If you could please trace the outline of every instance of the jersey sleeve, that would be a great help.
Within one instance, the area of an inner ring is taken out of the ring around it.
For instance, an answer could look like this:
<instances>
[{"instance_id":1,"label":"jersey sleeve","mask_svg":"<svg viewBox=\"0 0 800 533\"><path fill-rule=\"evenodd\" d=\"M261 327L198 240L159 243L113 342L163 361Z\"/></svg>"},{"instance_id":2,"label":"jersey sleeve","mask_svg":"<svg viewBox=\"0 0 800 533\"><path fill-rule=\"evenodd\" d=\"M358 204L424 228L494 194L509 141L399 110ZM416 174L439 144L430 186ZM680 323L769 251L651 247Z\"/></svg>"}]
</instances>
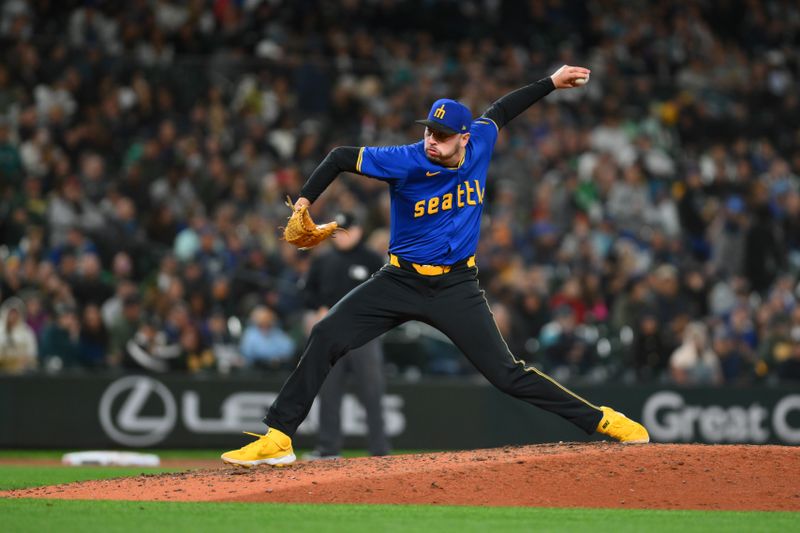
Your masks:
<instances>
[{"instance_id":1,"label":"jersey sleeve","mask_svg":"<svg viewBox=\"0 0 800 533\"><path fill-rule=\"evenodd\" d=\"M407 179L413 160L413 145L403 145L401 146L373 147L362 147L359 152L355 170L361 174L378 179L389 181Z\"/></svg>"},{"instance_id":2,"label":"jersey sleeve","mask_svg":"<svg viewBox=\"0 0 800 533\"><path fill-rule=\"evenodd\" d=\"M471 136L470 141L486 146L490 152L494 148L498 135L499 129L497 125L492 119L485 116L481 116L473 121L471 127L470 132Z\"/></svg>"}]
</instances>

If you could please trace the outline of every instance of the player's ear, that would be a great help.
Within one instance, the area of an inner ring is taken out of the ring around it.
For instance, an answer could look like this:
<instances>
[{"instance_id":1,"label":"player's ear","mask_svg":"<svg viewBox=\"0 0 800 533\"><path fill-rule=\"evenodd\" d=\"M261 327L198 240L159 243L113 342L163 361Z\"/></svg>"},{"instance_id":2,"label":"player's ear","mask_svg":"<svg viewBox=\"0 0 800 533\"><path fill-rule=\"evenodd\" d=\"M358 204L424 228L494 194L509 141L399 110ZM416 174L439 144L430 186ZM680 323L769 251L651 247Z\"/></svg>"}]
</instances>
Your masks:
<instances>
[{"instance_id":1,"label":"player's ear","mask_svg":"<svg viewBox=\"0 0 800 533\"><path fill-rule=\"evenodd\" d=\"M466 146L468 142L470 137L470 133L468 132L466 133L461 135L460 144L464 147Z\"/></svg>"}]
</instances>

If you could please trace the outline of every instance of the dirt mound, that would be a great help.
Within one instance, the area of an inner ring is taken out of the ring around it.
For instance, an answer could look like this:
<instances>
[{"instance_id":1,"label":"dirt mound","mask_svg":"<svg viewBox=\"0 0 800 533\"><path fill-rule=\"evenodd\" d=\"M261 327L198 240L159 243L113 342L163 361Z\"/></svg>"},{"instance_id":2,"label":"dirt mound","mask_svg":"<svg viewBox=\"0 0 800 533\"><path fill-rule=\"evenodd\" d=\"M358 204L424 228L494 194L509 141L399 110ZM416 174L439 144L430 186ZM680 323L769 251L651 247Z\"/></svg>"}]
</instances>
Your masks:
<instances>
[{"instance_id":1,"label":"dirt mound","mask_svg":"<svg viewBox=\"0 0 800 533\"><path fill-rule=\"evenodd\" d=\"M692 509L800 510L800 448L773 446L720 446L655 444L626 446L612 443L566 443L482 450L296 463L290 468L221 468L173 474L145 475L132 478L84 482L0 493L3 497L192 501L436 504L514 506Z\"/></svg>"}]
</instances>

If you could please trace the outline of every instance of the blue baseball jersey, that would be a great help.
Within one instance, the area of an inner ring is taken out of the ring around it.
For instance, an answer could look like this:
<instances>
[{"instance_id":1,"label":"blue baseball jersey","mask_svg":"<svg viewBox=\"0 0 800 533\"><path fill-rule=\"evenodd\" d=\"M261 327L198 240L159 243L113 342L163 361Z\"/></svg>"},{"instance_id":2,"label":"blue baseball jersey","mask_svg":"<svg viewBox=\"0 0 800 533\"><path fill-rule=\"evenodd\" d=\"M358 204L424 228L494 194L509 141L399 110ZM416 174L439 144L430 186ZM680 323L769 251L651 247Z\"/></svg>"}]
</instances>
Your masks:
<instances>
[{"instance_id":1,"label":"blue baseball jersey","mask_svg":"<svg viewBox=\"0 0 800 533\"><path fill-rule=\"evenodd\" d=\"M391 199L391 228L389 252L414 263L438 265L453 264L475 254L479 238L487 172L499 130L491 119L481 117L471 122L469 140L462 160L457 167L444 167L429 160L425 154L423 141L408 145L383 147L364 147L360 150L356 167L358 173L385 181L389 184Z\"/></svg>"}]
</instances>

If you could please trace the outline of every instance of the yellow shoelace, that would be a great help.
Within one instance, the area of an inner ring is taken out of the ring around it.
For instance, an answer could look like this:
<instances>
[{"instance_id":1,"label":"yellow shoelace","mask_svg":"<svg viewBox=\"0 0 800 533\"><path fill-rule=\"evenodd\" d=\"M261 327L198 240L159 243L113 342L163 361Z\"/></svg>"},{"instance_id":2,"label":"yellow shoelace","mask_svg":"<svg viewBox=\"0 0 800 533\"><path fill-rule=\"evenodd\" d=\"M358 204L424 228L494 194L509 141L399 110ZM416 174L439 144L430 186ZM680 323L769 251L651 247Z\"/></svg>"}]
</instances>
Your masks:
<instances>
[{"instance_id":1,"label":"yellow shoelace","mask_svg":"<svg viewBox=\"0 0 800 533\"><path fill-rule=\"evenodd\" d=\"M263 438L266 437L266 434L262 435L246 431L243 431L243 433L257 438L258 439L246 445L241 448L243 450L247 448L253 449L262 447L268 445L268 442L262 441Z\"/></svg>"}]
</instances>

